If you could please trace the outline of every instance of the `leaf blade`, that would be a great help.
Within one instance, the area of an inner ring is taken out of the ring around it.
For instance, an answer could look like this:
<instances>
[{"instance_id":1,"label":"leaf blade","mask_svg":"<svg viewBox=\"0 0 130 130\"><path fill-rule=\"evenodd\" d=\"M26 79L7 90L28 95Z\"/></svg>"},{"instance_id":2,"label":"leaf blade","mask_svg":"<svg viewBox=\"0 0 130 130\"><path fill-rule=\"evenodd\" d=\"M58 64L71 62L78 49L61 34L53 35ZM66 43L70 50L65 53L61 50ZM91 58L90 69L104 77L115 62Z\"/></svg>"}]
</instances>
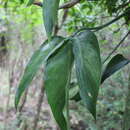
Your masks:
<instances>
[{"instance_id":1,"label":"leaf blade","mask_svg":"<svg viewBox=\"0 0 130 130\"><path fill-rule=\"evenodd\" d=\"M116 72L125 66L129 63L130 63L130 60L126 59L123 55L119 54L118 54L114 56L107 65L102 75L101 83L102 83L108 78Z\"/></svg>"},{"instance_id":2,"label":"leaf blade","mask_svg":"<svg viewBox=\"0 0 130 130\"><path fill-rule=\"evenodd\" d=\"M58 11L59 4L60 0L45 0L43 6L43 17L45 29L48 37L48 39L50 39L53 31L54 25L56 24Z\"/></svg>"},{"instance_id":3,"label":"leaf blade","mask_svg":"<svg viewBox=\"0 0 130 130\"><path fill-rule=\"evenodd\" d=\"M126 65L130 63L130 60L126 58L122 55L120 54L118 54L112 58L109 62L107 66L102 75L101 82L101 84L108 78L118 71L122 68L126 66ZM77 102L81 100L81 98L79 92L73 96L70 100L75 100ZM110 69L110 73L109 71Z\"/></svg>"},{"instance_id":4,"label":"leaf blade","mask_svg":"<svg viewBox=\"0 0 130 130\"><path fill-rule=\"evenodd\" d=\"M34 53L31 58L25 69L25 71L21 80L18 87L15 97L15 104L16 110L19 103L20 99L22 95L25 90L26 89L28 88L31 82L36 74L36 73L40 67L44 62L44 60L49 53L57 44L58 43L62 41L63 39L62 37L56 36L58 37L54 37L51 43L50 41L50 44L46 44L46 43L48 42L47 41L42 44L39 49L35 52ZM44 46L44 43L45 44L47 45Z\"/></svg>"},{"instance_id":5,"label":"leaf blade","mask_svg":"<svg viewBox=\"0 0 130 130\"><path fill-rule=\"evenodd\" d=\"M96 104L98 93L100 83L101 75L101 65L100 52L98 44L98 42L95 35L91 32L89 31L85 31L80 33L74 38L73 43L73 51L75 59L76 71L76 73L80 90L80 95L83 101L86 105L88 109L95 119L96 119Z\"/></svg>"},{"instance_id":6,"label":"leaf blade","mask_svg":"<svg viewBox=\"0 0 130 130\"><path fill-rule=\"evenodd\" d=\"M61 130L67 130L67 122L63 113L64 108L66 103L66 88L68 85L70 78L69 74L70 75L73 59L72 60L72 55L71 46L69 45L64 45L60 50L55 56L51 57L46 67L45 72L45 80L44 78L45 86L45 90L48 98L48 102L50 106L53 113L55 119L59 126L60 126ZM69 76L69 80L68 78Z\"/></svg>"}]
</instances>

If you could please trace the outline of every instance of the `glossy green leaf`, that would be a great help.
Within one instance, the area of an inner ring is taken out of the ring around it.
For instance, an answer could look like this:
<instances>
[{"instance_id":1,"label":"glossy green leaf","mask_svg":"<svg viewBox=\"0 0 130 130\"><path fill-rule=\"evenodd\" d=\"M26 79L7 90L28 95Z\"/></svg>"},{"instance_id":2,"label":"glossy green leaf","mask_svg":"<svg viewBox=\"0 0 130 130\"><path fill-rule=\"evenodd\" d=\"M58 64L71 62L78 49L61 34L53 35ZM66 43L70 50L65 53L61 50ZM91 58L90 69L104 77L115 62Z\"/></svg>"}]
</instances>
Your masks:
<instances>
[{"instance_id":1,"label":"glossy green leaf","mask_svg":"<svg viewBox=\"0 0 130 130\"><path fill-rule=\"evenodd\" d=\"M80 90L80 95L83 101L87 107L88 109L94 117L96 120L96 105L99 88L100 84L101 74L101 65L100 52L98 42L96 37L93 32L89 31L84 31L80 33L73 39L73 50L75 62L76 69L76 73L79 86Z\"/></svg>"},{"instance_id":2,"label":"glossy green leaf","mask_svg":"<svg viewBox=\"0 0 130 130\"><path fill-rule=\"evenodd\" d=\"M29 0L27 4L27 6L29 6L33 4L35 0Z\"/></svg>"},{"instance_id":3,"label":"glossy green leaf","mask_svg":"<svg viewBox=\"0 0 130 130\"><path fill-rule=\"evenodd\" d=\"M56 38L55 36L49 44L47 44L47 41L41 45L39 49L36 51L35 51L25 69L25 70L24 74L20 82L16 93L15 99L15 103L16 109L20 100L21 96L25 90L26 89L28 88L30 84L40 67L44 62L44 60L49 53L57 44L63 40L63 38L58 36Z\"/></svg>"},{"instance_id":4,"label":"glossy green leaf","mask_svg":"<svg viewBox=\"0 0 130 130\"><path fill-rule=\"evenodd\" d=\"M67 43L54 55L49 59L45 69L45 73L44 77L45 88L48 100L48 104L49 103L53 114L56 121L60 127L61 130L68 130L67 127L67 121L63 113L64 108L66 103L66 88L68 87L70 80L70 75L73 61L73 57L72 53L71 44Z\"/></svg>"},{"instance_id":5,"label":"glossy green leaf","mask_svg":"<svg viewBox=\"0 0 130 130\"><path fill-rule=\"evenodd\" d=\"M60 0L44 0L43 7L43 17L45 29L48 37L50 40L53 30L53 29L57 21L57 17L59 5Z\"/></svg>"},{"instance_id":6,"label":"glossy green leaf","mask_svg":"<svg viewBox=\"0 0 130 130\"><path fill-rule=\"evenodd\" d=\"M101 83L102 83L109 77L122 68L129 63L130 63L130 60L125 58L123 55L119 54L118 54L112 58L105 69L105 71L104 71L102 76Z\"/></svg>"}]
</instances>

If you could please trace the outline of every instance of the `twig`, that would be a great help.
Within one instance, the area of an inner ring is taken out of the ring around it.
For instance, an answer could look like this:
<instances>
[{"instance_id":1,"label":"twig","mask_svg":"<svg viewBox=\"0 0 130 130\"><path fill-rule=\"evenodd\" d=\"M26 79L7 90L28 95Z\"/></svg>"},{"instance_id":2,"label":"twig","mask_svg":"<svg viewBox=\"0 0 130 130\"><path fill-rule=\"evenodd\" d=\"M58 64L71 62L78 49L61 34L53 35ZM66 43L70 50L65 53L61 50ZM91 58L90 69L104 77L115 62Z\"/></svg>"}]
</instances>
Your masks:
<instances>
[{"instance_id":1,"label":"twig","mask_svg":"<svg viewBox=\"0 0 130 130\"><path fill-rule=\"evenodd\" d=\"M114 33L118 33L121 29L126 23L122 23L124 24L120 24L122 25L117 29L112 32Z\"/></svg>"},{"instance_id":2,"label":"twig","mask_svg":"<svg viewBox=\"0 0 130 130\"><path fill-rule=\"evenodd\" d=\"M122 125L122 130L129 130L130 129L130 123L129 123L129 120L130 120L130 73L129 72L128 91L127 91L127 95L125 100L125 110L124 110L124 116L123 116L123 125ZM130 71L129 71L130 72Z\"/></svg>"},{"instance_id":3,"label":"twig","mask_svg":"<svg viewBox=\"0 0 130 130\"><path fill-rule=\"evenodd\" d=\"M130 1L127 2L127 3L119 5L116 9L117 10L121 9L129 5L130 3Z\"/></svg>"},{"instance_id":4,"label":"twig","mask_svg":"<svg viewBox=\"0 0 130 130\"><path fill-rule=\"evenodd\" d=\"M130 33L130 31L127 32L127 33L123 38L116 46L108 56L103 62L104 63L110 58L113 53L117 50L127 37Z\"/></svg>"},{"instance_id":5,"label":"twig","mask_svg":"<svg viewBox=\"0 0 130 130\"><path fill-rule=\"evenodd\" d=\"M33 5L38 5L36 6L42 7L44 5L40 2L34 2Z\"/></svg>"},{"instance_id":6,"label":"twig","mask_svg":"<svg viewBox=\"0 0 130 130\"><path fill-rule=\"evenodd\" d=\"M33 130L36 130L38 124L40 113L43 100L44 94L44 84L43 82L41 89L38 102L37 107L37 113L34 119L34 123Z\"/></svg>"},{"instance_id":7,"label":"twig","mask_svg":"<svg viewBox=\"0 0 130 130\"><path fill-rule=\"evenodd\" d=\"M64 22L65 22L68 15L68 8L63 10L65 11L64 12L61 23L59 26L57 21L57 25L56 23L54 30L54 35L56 35L60 29L61 29L64 24Z\"/></svg>"},{"instance_id":8,"label":"twig","mask_svg":"<svg viewBox=\"0 0 130 130\"><path fill-rule=\"evenodd\" d=\"M54 28L54 35L57 35L58 32L60 28L59 29L58 23L57 23Z\"/></svg>"},{"instance_id":9,"label":"twig","mask_svg":"<svg viewBox=\"0 0 130 130\"><path fill-rule=\"evenodd\" d=\"M95 32L100 30L114 23L119 20L123 17L127 15L128 15L128 14L130 11L130 10L128 10L126 11L112 20L109 22L100 26L90 28L88 27L84 27L80 29L71 36L74 36L78 34L78 33L84 30L94 30Z\"/></svg>"},{"instance_id":10,"label":"twig","mask_svg":"<svg viewBox=\"0 0 130 130\"><path fill-rule=\"evenodd\" d=\"M19 108L19 112L22 112L22 110L25 104L27 99L28 89L27 89L24 94L22 100L21 104Z\"/></svg>"},{"instance_id":11,"label":"twig","mask_svg":"<svg viewBox=\"0 0 130 130\"><path fill-rule=\"evenodd\" d=\"M10 65L8 69L10 70L8 70L9 72L9 90L7 100L5 111L5 119L4 126L4 130L7 130L7 126L6 128L7 124L7 119L9 114L8 111L10 105L11 93L11 89L13 85L14 81L14 68L12 70L11 65L11 60L8 59L8 65ZM16 63L14 61L14 66L15 68Z\"/></svg>"},{"instance_id":12,"label":"twig","mask_svg":"<svg viewBox=\"0 0 130 130\"><path fill-rule=\"evenodd\" d=\"M70 8L79 3L81 0L73 0L71 1L66 3L60 6L59 9L63 9Z\"/></svg>"},{"instance_id":13,"label":"twig","mask_svg":"<svg viewBox=\"0 0 130 130\"><path fill-rule=\"evenodd\" d=\"M59 7L59 9L63 9L70 8L79 3L81 0L72 0L72 1L65 3ZM32 4L42 7L43 5L43 3L39 2L35 2Z\"/></svg>"},{"instance_id":14,"label":"twig","mask_svg":"<svg viewBox=\"0 0 130 130\"><path fill-rule=\"evenodd\" d=\"M13 69L11 73L9 70L9 91L6 105L5 112L5 119L4 130L7 130L6 125L7 127L7 120L9 112L8 114L8 112L10 101L11 92L11 88L13 84L13 77L14 79Z\"/></svg>"},{"instance_id":15,"label":"twig","mask_svg":"<svg viewBox=\"0 0 130 130\"><path fill-rule=\"evenodd\" d=\"M61 29L64 24L64 23L66 20L68 16L68 9L65 9L64 12L61 23L59 28Z\"/></svg>"}]
</instances>

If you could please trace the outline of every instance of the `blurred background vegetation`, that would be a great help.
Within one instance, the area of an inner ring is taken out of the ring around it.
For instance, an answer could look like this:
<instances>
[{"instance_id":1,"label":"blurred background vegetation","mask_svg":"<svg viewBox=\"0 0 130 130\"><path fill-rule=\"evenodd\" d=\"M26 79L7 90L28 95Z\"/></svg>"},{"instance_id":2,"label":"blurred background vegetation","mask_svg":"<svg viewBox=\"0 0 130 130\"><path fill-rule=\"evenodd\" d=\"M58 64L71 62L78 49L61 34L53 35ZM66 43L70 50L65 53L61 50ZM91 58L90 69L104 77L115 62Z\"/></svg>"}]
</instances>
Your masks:
<instances>
[{"instance_id":1,"label":"blurred background vegetation","mask_svg":"<svg viewBox=\"0 0 130 130\"><path fill-rule=\"evenodd\" d=\"M28 91L28 95L21 114L20 119L16 112L14 106L14 98L15 92L22 74L27 63L30 57L37 48L46 40L46 36L42 20L42 10L40 6L34 5L27 7L26 5L27 1L25 0L23 4L21 4L22 0L21 1L15 0L0 0L0 130L32 130L34 117L36 116L37 103L40 91L40 87L42 84L42 79L40 78L41 72L40 70ZM130 71L130 66L128 65L119 71L103 83L100 89L99 99L97 105L97 122L95 123L93 119L82 103L83 102L78 102L70 101L70 109L72 128L74 130L121 130L122 126L125 107L125 103L126 97L128 90L128 79ZM130 0L82 0L73 7L69 9L60 10L59 13L58 28L55 32L59 34L57 35L67 36L71 34L82 27L93 27L101 25L111 20L130 8ZM101 52L102 62L126 34L129 30L130 16L129 14L111 25L95 33L97 36L99 41ZM38 123L38 130L56 130L58 129L53 118L46 100L46 94L43 99L42 108ZM130 59L130 34L117 50L113 54L121 53L126 57ZM67 2L67 0L61 0L61 4Z\"/></svg>"}]
</instances>

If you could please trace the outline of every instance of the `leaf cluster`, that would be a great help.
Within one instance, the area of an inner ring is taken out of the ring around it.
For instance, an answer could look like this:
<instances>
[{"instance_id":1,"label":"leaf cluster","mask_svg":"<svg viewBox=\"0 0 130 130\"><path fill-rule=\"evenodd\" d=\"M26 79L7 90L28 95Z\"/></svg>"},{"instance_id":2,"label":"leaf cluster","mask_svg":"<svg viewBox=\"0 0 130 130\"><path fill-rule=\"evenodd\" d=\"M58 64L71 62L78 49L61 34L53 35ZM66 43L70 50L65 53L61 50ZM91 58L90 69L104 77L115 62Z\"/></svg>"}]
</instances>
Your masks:
<instances>
[{"instance_id":1,"label":"leaf cluster","mask_svg":"<svg viewBox=\"0 0 130 130\"><path fill-rule=\"evenodd\" d=\"M17 110L19 103L21 97L28 87L39 69L42 65L44 71L43 76L45 90L48 100L50 106L55 119L62 130L70 130L69 121L69 96L71 77L71 73L74 64L75 68L76 76L77 80L77 84L79 88L79 92L71 98L77 101L81 99L86 107L93 116L96 121L96 106L99 89L100 85L109 77L117 71L129 63L130 63L130 60L127 59L120 54L113 57L107 65L105 71L101 70L103 65L101 61L100 50L98 41L96 35L91 30L99 30L113 23L123 17L124 15L127 16L128 11L120 15L108 23L98 27L92 28L86 28L80 29L70 36L65 38L60 36L54 36L54 29L57 22L59 5L60 1L58 0L44 0L43 3L42 9L44 24L48 38L33 55L26 68L23 76L18 87L17 92L15 98L15 105ZM117 5L118 1L116 0L110 2L104 0L103 2L106 7L110 13L114 13L116 5ZM86 6L82 6L82 11L84 8L89 10L88 12L93 10L93 6L91 4ZM71 15L75 13L77 18L80 17L81 11L77 8L79 15L73 8ZM34 1L30 0L28 4L29 5L33 4ZM81 26L84 26L84 23L81 22ZM79 21L83 21L81 18ZM110 4L112 7L110 8Z\"/></svg>"}]
</instances>

